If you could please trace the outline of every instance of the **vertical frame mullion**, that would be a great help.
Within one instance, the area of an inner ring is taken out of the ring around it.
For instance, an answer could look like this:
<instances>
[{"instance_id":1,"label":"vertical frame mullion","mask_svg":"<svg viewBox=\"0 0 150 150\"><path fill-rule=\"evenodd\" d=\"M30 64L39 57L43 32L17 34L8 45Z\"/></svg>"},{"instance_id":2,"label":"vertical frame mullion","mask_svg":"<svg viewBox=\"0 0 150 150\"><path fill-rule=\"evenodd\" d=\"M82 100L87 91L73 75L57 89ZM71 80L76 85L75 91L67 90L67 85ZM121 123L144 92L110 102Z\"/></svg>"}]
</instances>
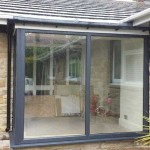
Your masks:
<instances>
[{"instance_id":1,"label":"vertical frame mullion","mask_svg":"<svg viewBox=\"0 0 150 150\"><path fill-rule=\"evenodd\" d=\"M24 93L25 89L24 85L25 75L25 30L19 29L17 29L16 51L16 55L15 68L16 68L15 73L15 128L14 130L15 144L19 144L23 141L24 131Z\"/></svg>"},{"instance_id":2,"label":"vertical frame mullion","mask_svg":"<svg viewBox=\"0 0 150 150\"><path fill-rule=\"evenodd\" d=\"M143 81L144 79L143 84L144 82L143 87L143 116L145 117L149 117L149 37L145 37L144 40L144 68ZM143 120L143 126L144 124L143 129L144 132L148 132L148 131L144 129L146 125L147 127L149 124L144 118Z\"/></svg>"},{"instance_id":3,"label":"vertical frame mullion","mask_svg":"<svg viewBox=\"0 0 150 150\"><path fill-rule=\"evenodd\" d=\"M86 78L85 83L86 83L85 86L85 132L86 136L89 136L90 132L90 82L91 66L91 36L89 33L86 38L86 76L85 80Z\"/></svg>"}]
</instances>

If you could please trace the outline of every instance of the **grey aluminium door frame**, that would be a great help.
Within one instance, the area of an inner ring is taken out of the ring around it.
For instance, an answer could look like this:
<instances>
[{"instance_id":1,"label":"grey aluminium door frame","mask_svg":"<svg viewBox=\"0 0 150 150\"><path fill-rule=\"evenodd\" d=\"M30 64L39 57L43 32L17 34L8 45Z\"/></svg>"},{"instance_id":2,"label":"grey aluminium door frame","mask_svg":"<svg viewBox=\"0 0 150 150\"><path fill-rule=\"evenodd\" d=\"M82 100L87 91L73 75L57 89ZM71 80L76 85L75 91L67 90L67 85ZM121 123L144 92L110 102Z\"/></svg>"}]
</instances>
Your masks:
<instances>
[{"instance_id":1,"label":"grey aluminium door frame","mask_svg":"<svg viewBox=\"0 0 150 150\"><path fill-rule=\"evenodd\" d=\"M14 126L13 124L14 130L14 135L13 135L15 140L14 143L17 144L21 144L23 140L24 134L23 136L24 126L24 95L25 85L24 81L25 71L25 30L19 29L17 29L16 37L17 35L16 42L16 53L15 60L15 88L14 93L15 91L14 98L15 105L14 108L15 117L14 120Z\"/></svg>"},{"instance_id":2,"label":"grey aluminium door frame","mask_svg":"<svg viewBox=\"0 0 150 150\"><path fill-rule=\"evenodd\" d=\"M90 135L90 78L91 66L90 68L91 60L91 36L120 37L120 38L129 37L144 38L144 92L143 96L144 106L143 104L144 111L143 113L146 117L148 114L144 112L148 112L148 102L149 96L148 91L149 89L148 84L149 80L148 75L148 64L149 60L148 55L148 36L123 35L102 34L86 33L71 32L51 31L29 30L21 29L17 29L16 49L15 72L15 91L14 98L15 102L14 111L15 115L13 129L14 145L24 145L28 146L37 145L40 143L44 145L52 145L70 143L76 143L89 142L102 141L124 139L132 139L135 137L139 136L139 134L134 132L126 133L120 133L100 134L96 134ZM28 32L36 33L57 34L64 34L77 35L86 36L86 66L85 73L86 71L85 78L86 87L85 98L85 107L86 105L85 112L85 135L68 137L51 138L35 139L24 139L24 101L25 81L24 83L25 77L25 33L29 33ZM143 124L146 124L145 120ZM22 146L17 146L20 147Z\"/></svg>"}]
</instances>

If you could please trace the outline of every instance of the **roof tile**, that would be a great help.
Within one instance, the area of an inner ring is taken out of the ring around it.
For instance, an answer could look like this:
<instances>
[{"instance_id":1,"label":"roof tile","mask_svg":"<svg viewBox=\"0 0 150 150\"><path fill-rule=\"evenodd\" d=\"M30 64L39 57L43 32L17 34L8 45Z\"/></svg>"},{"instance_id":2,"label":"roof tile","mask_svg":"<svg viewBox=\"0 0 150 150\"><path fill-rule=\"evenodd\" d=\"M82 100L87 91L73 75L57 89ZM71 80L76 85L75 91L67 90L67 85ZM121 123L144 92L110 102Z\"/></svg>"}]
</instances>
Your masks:
<instances>
[{"instance_id":1,"label":"roof tile","mask_svg":"<svg viewBox=\"0 0 150 150\"><path fill-rule=\"evenodd\" d=\"M77 18L92 19L107 20L120 20L132 15L145 9L150 8L150 0L144 0L144 2L142 2L143 0L140 2L140 0L134 0L134 2L130 2L118 0L0 0L0 12L9 13L22 14L26 14L42 16L51 16L58 17Z\"/></svg>"}]
</instances>

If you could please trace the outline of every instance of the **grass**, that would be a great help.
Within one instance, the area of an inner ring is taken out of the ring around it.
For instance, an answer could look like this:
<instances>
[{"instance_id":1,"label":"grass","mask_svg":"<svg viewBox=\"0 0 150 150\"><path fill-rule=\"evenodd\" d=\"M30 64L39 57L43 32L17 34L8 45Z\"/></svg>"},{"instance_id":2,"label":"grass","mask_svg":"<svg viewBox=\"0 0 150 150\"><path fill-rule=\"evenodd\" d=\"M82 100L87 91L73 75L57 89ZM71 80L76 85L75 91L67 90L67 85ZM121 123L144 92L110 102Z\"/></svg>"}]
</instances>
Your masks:
<instances>
[{"instance_id":1,"label":"grass","mask_svg":"<svg viewBox=\"0 0 150 150\"><path fill-rule=\"evenodd\" d=\"M137 137L136 143L143 145L143 146L150 145L150 122L150 118L146 117L143 117L149 124L148 126L143 125L145 126L143 126L145 131L149 131L146 133L142 133L147 135L141 136L138 138Z\"/></svg>"}]
</instances>

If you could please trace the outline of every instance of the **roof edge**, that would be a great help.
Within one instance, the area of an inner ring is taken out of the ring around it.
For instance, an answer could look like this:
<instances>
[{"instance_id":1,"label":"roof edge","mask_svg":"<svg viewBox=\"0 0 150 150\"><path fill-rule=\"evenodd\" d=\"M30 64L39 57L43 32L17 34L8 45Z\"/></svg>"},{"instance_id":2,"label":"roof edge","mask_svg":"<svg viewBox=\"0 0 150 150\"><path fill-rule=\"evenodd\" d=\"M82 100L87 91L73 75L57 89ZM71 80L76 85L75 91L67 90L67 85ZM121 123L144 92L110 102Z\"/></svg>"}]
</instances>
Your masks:
<instances>
[{"instance_id":1,"label":"roof edge","mask_svg":"<svg viewBox=\"0 0 150 150\"><path fill-rule=\"evenodd\" d=\"M28 18L30 20L36 20L34 19L38 20L37 19L41 20L39 19L46 20L59 20L66 21L79 22L79 21L83 22L87 22L92 23L92 22L97 23L103 23L114 24L118 24L118 21L116 20L107 20L91 19L78 18L64 17L59 17L49 16L45 16L33 15L25 14L9 13L4 13L0 12L0 18L10 19L23 18Z\"/></svg>"},{"instance_id":2,"label":"roof edge","mask_svg":"<svg viewBox=\"0 0 150 150\"><path fill-rule=\"evenodd\" d=\"M123 23L131 22L132 21L140 18L149 14L150 14L150 8L147 9L136 14L130 16L126 18L119 21L118 23L122 24Z\"/></svg>"},{"instance_id":3,"label":"roof edge","mask_svg":"<svg viewBox=\"0 0 150 150\"><path fill-rule=\"evenodd\" d=\"M118 21L110 20L100 20L88 19L72 18L56 17L48 17L34 16L36 17L32 16L25 15L23 16L14 16L13 18L14 20L23 21L31 21L35 22L54 23L67 23L65 24L70 23L75 24L79 23L84 24L82 23L89 25L87 24L91 25L93 24L98 25L100 24L119 25ZM128 23L123 23L126 24Z\"/></svg>"},{"instance_id":4,"label":"roof edge","mask_svg":"<svg viewBox=\"0 0 150 150\"><path fill-rule=\"evenodd\" d=\"M77 21L77 22L68 21L56 20L51 20L39 19L41 20L34 19L33 21L33 17L30 21L29 18L23 18L18 17L14 18L14 20L11 20L16 24L22 23L22 27L28 24L31 24L35 26L36 25L49 25L47 26L51 25L56 28L68 26L73 27L85 27L87 29L94 28L92 29L97 28L102 28L109 29L111 28L115 30L116 32L121 29L126 30L128 29L133 30L142 30L142 32L149 31L149 28L145 27L134 27L132 23L113 24L103 23L97 23L91 22L93 23Z\"/></svg>"},{"instance_id":5,"label":"roof edge","mask_svg":"<svg viewBox=\"0 0 150 150\"><path fill-rule=\"evenodd\" d=\"M133 22L130 21L133 20L142 16L147 15L145 14L150 14L150 8L149 8L145 10L136 14L121 20L120 21L116 20L107 20L89 19L78 18L62 17L46 16L30 15L26 14L8 13L4 13L0 12L0 24L7 25L7 20L9 19L16 22L27 22L40 23L55 24L64 25L62 24L74 25L78 25L80 24L82 26L94 26L98 27L99 26L103 26L110 27L110 26L115 28L120 27L133 27Z\"/></svg>"}]
</instances>

